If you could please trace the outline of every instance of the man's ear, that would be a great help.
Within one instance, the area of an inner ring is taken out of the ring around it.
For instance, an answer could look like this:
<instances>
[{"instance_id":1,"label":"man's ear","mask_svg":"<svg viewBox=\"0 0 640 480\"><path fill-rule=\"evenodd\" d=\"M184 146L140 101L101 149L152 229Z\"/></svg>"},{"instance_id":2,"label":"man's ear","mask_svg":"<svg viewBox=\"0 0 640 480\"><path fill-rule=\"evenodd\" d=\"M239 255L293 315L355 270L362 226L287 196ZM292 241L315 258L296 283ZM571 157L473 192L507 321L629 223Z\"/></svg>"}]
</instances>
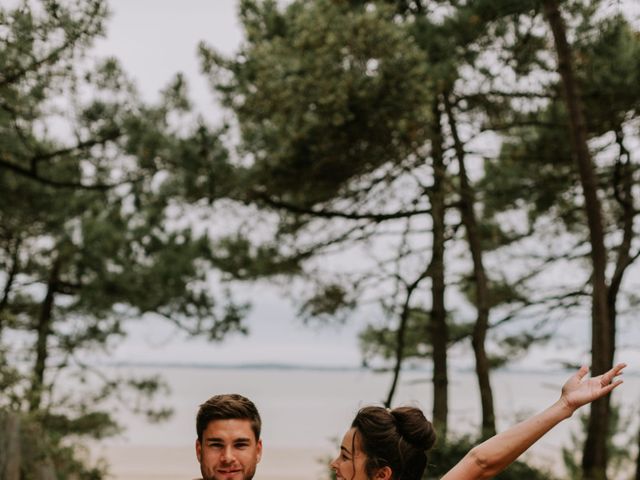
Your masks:
<instances>
[{"instance_id":1,"label":"man's ear","mask_svg":"<svg viewBox=\"0 0 640 480\"><path fill-rule=\"evenodd\" d=\"M201 447L201 443L199 439L197 437L195 444L196 455L199 463L201 463L201 459L202 451L201 453L202 448Z\"/></svg>"},{"instance_id":2,"label":"man's ear","mask_svg":"<svg viewBox=\"0 0 640 480\"><path fill-rule=\"evenodd\" d=\"M262 454L262 441L260 438L257 443L257 462L260 462Z\"/></svg>"},{"instance_id":3,"label":"man's ear","mask_svg":"<svg viewBox=\"0 0 640 480\"><path fill-rule=\"evenodd\" d=\"M374 476L375 480L390 480L392 477L392 469L388 466L386 466L379 469L378 470Z\"/></svg>"}]
</instances>

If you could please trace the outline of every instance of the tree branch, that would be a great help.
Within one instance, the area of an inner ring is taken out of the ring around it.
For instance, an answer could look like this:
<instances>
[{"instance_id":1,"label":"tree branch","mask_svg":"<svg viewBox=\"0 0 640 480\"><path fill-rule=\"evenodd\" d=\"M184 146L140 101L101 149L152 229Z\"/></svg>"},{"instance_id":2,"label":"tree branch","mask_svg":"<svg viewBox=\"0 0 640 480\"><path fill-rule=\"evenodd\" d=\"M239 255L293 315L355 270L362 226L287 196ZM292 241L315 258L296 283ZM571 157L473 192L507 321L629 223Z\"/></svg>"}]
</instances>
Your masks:
<instances>
[{"instance_id":1,"label":"tree branch","mask_svg":"<svg viewBox=\"0 0 640 480\"><path fill-rule=\"evenodd\" d=\"M420 215L429 214L431 209L420 209L409 211L402 211L391 213L380 213L370 212L360 213L308 208L275 199L264 193L254 191L253 196L271 207L287 211L291 213L303 215L308 215L319 218L340 218L352 220L370 220L376 222L383 222L389 220L404 218Z\"/></svg>"},{"instance_id":2,"label":"tree branch","mask_svg":"<svg viewBox=\"0 0 640 480\"><path fill-rule=\"evenodd\" d=\"M0 157L0 170L3 168L13 171L15 173L43 184L55 187L92 190L108 190L127 182L122 182L115 184L89 184L89 185L79 182L60 181L47 178L40 175L31 168L25 168L12 162L8 161L4 158Z\"/></svg>"}]
</instances>

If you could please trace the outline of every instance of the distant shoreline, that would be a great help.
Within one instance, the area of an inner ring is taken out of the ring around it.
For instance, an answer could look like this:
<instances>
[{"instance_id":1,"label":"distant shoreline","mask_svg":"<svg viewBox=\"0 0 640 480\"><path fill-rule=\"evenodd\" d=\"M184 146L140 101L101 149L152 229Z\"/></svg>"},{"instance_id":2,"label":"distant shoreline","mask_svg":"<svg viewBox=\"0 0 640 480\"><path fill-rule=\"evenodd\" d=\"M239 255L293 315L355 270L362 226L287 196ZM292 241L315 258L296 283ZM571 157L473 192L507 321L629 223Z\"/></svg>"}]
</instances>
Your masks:
<instances>
[{"instance_id":1,"label":"distant shoreline","mask_svg":"<svg viewBox=\"0 0 640 480\"><path fill-rule=\"evenodd\" d=\"M370 367L347 365L299 365L283 363L268 363L219 364L198 362L165 362L143 361L123 361L119 362L103 362L95 366L111 368L138 368L161 369L192 369L215 370L244 370L293 371L328 372L354 372L359 371L386 374L390 373L391 369L376 368ZM541 369L523 368L501 368L494 370L494 373L537 375L563 374L573 370L566 368ZM408 366L403 368L403 373L410 372L432 373L432 369L428 367ZM471 368L452 368L451 373L474 373ZM638 371L624 374L628 376L639 376Z\"/></svg>"},{"instance_id":2,"label":"distant shoreline","mask_svg":"<svg viewBox=\"0 0 640 480\"><path fill-rule=\"evenodd\" d=\"M345 371L370 371L371 369L364 367L351 366L311 365L299 365L279 363L257 363L235 364L221 364L190 362L164 362L142 361L124 361L122 362L107 362L98 364L98 366L111 367L159 368L168 369L198 369L221 370L285 370L308 371L326 371L330 372Z\"/></svg>"}]
</instances>

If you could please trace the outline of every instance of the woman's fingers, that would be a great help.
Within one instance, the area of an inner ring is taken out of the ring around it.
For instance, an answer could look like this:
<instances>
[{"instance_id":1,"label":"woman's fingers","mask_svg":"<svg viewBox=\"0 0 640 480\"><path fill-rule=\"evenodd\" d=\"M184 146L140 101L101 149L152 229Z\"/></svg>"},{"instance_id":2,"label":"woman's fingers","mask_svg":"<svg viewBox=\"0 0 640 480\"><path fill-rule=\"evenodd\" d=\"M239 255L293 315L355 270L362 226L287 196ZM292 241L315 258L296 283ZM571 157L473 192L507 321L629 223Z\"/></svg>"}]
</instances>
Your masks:
<instances>
[{"instance_id":1,"label":"woman's fingers","mask_svg":"<svg viewBox=\"0 0 640 480\"><path fill-rule=\"evenodd\" d=\"M623 383L623 379L619 379L614 381L603 387L601 391L602 391L603 396L609 393L614 389Z\"/></svg>"},{"instance_id":2,"label":"woman's fingers","mask_svg":"<svg viewBox=\"0 0 640 480\"><path fill-rule=\"evenodd\" d=\"M589 371L589 367L586 365L582 365L581 367L575 375L576 379L579 381L580 381L587 375Z\"/></svg>"},{"instance_id":3,"label":"woman's fingers","mask_svg":"<svg viewBox=\"0 0 640 480\"><path fill-rule=\"evenodd\" d=\"M600 384L602 388L610 386L614 388L621 383L622 383L622 379L616 380L615 379L622 371L628 364L623 363L619 363L613 368L601 376L600 380Z\"/></svg>"}]
</instances>

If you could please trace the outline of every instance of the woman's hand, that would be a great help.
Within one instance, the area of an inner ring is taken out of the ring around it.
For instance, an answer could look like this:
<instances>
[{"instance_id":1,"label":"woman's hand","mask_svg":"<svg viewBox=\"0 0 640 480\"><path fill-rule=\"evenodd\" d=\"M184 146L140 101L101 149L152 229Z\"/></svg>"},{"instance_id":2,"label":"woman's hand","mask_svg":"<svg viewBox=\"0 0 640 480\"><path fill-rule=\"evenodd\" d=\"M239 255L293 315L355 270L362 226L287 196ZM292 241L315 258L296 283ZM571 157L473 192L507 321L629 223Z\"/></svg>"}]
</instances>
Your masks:
<instances>
[{"instance_id":1,"label":"woman's hand","mask_svg":"<svg viewBox=\"0 0 640 480\"><path fill-rule=\"evenodd\" d=\"M590 369L586 366L582 366L579 371L568 380L562 388L561 400L572 412L580 407L604 396L623 383L623 380L616 378L627 365L624 363L620 363L604 374L588 379L584 379Z\"/></svg>"}]
</instances>

